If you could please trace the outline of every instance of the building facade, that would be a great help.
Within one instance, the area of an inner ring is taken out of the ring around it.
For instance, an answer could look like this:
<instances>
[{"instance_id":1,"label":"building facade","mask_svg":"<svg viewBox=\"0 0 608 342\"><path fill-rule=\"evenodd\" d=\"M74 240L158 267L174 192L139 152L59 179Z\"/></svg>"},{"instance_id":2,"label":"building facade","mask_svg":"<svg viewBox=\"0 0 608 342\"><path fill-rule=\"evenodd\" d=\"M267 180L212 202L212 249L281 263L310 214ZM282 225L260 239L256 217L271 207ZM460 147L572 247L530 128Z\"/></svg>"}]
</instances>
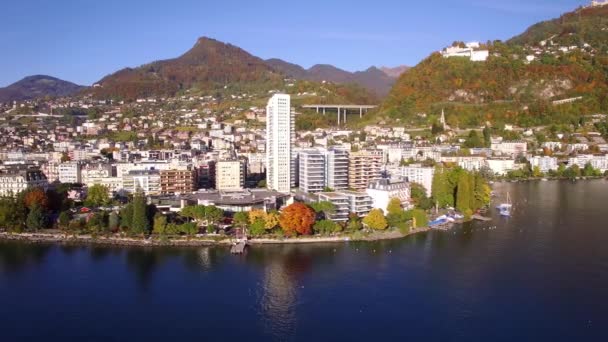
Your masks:
<instances>
[{"instance_id":1,"label":"building facade","mask_svg":"<svg viewBox=\"0 0 608 342\"><path fill-rule=\"evenodd\" d=\"M215 175L216 179L215 184L217 190L239 190L244 188L245 180L245 161L236 159L234 160L228 160L218 161L216 164L216 170Z\"/></svg>"},{"instance_id":2,"label":"building facade","mask_svg":"<svg viewBox=\"0 0 608 342\"><path fill-rule=\"evenodd\" d=\"M197 190L198 186L197 173L195 169L186 169L180 170L173 169L169 170L160 170L160 180L161 194L178 194L191 193Z\"/></svg>"},{"instance_id":3,"label":"building facade","mask_svg":"<svg viewBox=\"0 0 608 342\"><path fill-rule=\"evenodd\" d=\"M291 109L290 96L285 94L276 94L268 101L267 110L266 147L267 188L283 193L289 193L295 182L294 171L295 173L295 163L292 154L292 146L295 139L295 122Z\"/></svg>"},{"instance_id":4,"label":"building facade","mask_svg":"<svg viewBox=\"0 0 608 342\"><path fill-rule=\"evenodd\" d=\"M387 178L371 182L366 190L367 195L373 200L373 208L382 210L387 215L387 208L390 201L394 198L399 200L404 208L409 208L411 195L409 183L403 182L390 182Z\"/></svg>"},{"instance_id":5,"label":"building facade","mask_svg":"<svg viewBox=\"0 0 608 342\"><path fill-rule=\"evenodd\" d=\"M376 180L381 179L383 155L383 151L379 150L365 150L362 151L350 153L349 157L348 176L349 188L359 191L365 191L369 183Z\"/></svg>"},{"instance_id":6,"label":"building facade","mask_svg":"<svg viewBox=\"0 0 608 342\"><path fill-rule=\"evenodd\" d=\"M421 184L425 189L427 194L430 198L432 191L432 182L435 170L433 167L424 167L420 165L412 164L414 165L405 166L401 168L402 176L406 180L411 183L416 183Z\"/></svg>"},{"instance_id":7,"label":"building facade","mask_svg":"<svg viewBox=\"0 0 608 342\"><path fill-rule=\"evenodd\" d=\"M9 168L9 169L0 171L0 196L15 196L19 193L31 187L41 187L45 189L48 188L48 180L42 171L35 169Z\"/></svg>"}]
</instances>

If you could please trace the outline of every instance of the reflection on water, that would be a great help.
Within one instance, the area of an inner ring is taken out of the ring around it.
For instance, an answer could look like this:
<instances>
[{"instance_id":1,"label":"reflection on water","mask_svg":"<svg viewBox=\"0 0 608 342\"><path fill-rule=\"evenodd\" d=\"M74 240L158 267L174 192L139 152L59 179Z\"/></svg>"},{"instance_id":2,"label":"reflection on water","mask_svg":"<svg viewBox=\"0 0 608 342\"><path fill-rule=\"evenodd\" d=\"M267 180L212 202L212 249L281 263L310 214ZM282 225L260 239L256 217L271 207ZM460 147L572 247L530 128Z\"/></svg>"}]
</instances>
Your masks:
<instances>
[{"instance_id":1,"label":"reflection on water","mask_svg":"<svg viewBox=\"0 0 608 342\"><path fill-rule=\"evenodd\" d=\"M400 240L369 243L358 242L317 245L252 246L243 257L230 255L227 247L169 248L128 248L40 245L0 242L0 292L12 294L3 298L0 320L3 324L3 340L19 340L25 331L34 341L49 336L66 339L107 340L279 340L496 340L497 335L504 341L525 340L603 340L608 319L608 251L605 247L608 235L605 223L608 183L601 181L575 184L554 182L496 185L495 190L501 195L510 194L515 206L513 217L506 219L495 215L492 223L468 223L452 231L423 233Z\"/></svg>"}]
</instances>

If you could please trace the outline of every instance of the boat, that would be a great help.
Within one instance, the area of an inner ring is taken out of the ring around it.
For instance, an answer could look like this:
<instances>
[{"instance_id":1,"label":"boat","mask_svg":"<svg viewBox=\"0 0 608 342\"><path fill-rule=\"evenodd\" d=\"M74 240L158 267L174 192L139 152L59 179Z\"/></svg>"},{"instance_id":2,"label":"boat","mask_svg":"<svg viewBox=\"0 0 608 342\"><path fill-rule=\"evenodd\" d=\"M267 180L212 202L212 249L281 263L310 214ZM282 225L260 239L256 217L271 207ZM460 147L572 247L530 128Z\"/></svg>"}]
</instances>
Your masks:
<instances>
[{"instance_id":1,"label":"boat","mask_svg":"<svg viewBox=\"0 0 608 342\"><path fill-rule=\"evenodd\" d=\"M509 193L507 191L507 201L506 203L502 203L499 205L497 207L501 216L507 217L511 216L511 212L512 206L510 199Z\"/></svg>"}]
</instances>

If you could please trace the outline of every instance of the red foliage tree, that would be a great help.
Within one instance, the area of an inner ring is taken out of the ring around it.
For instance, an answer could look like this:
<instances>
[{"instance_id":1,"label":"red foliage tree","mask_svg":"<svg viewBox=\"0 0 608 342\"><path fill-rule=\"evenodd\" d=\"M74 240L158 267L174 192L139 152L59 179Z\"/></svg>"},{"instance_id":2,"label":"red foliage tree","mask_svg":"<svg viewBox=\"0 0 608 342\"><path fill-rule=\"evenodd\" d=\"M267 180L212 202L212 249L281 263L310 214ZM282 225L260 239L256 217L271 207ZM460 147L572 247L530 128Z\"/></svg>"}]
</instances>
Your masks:
<instances>
[{"instance_id":1,"label":"red foliage tree","mask_svg":"<svg viewBox=\"0 0 608 342\"><path fill-rule=\"evenodd\" d=\"M24 203L27 208L31 208L35 205L44 208L48 208L48 198L43 188L35 188L27 190L24 196Z\"/></svg>"},{"instance_id":2,"label":"red foliage tree","mask_svg":"<svg viewBox=\"0 0 608 342\"><path fill-rule=\"evenodd\" d=\"M313 209L302 203L296 202L283 210L280 216L279 221L281 227L287 236L299 235L310 235L312 231L312 227L315 221L315 213Z\"/></svg>"}]
</instances>

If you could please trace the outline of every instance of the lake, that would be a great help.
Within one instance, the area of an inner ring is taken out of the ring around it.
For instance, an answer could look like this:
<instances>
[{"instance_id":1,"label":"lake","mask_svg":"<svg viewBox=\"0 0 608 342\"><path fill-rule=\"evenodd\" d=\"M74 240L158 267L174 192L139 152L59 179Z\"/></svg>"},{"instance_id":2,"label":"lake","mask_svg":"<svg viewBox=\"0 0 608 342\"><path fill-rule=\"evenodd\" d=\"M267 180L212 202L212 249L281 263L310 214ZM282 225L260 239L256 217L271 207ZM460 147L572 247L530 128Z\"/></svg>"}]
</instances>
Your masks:
<instances>
[{"instance_id":1,"label":"lake","mask_svg":"<svg viewBox=\"0 0 608 342\"><path fill-rule=\"evenodd\" d=\"M608 341L608 181L601 181L509 183L496 184L497 202L509 192L514 205L513 217L506 219L494 215L494 222L466 224L447 232L429 232L394 241L301 245L253 246L242 256L230 255L227 247L193 248L129 248L45 245L0 242L0 324L3 341L65 340L106 341L138 340L257 341L352 341L356 340L495 341Z\"/></svg>"}]
</instances>

